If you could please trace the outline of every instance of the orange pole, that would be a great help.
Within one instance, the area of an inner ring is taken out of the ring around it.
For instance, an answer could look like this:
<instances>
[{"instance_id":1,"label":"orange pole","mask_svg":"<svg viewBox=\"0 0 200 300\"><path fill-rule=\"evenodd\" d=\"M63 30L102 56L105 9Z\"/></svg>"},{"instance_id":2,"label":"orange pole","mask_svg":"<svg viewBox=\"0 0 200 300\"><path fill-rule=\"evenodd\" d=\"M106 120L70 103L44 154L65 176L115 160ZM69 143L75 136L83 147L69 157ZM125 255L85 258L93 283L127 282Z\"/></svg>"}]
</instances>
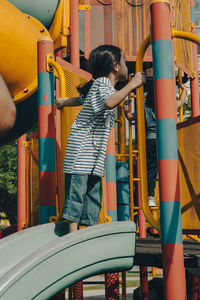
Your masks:
<instances>
[{"instance_id":1,"label":"orange pole","mask_svg":"<svg viewBox=\"0 0 200 300\"><path fill-rule=\"evenodd\" d=\"M18 158L17 167L17 198L18 202L17 209L17 213L18 217L17 220L18 231L23 229L27 219L27 215L26 208L27 207L26 202L26 148L24 144L25 142L26 144L26 134L25 134L18 138L17 145L17 154Z\"/></svg>"},{"instance_id":2,"label":"orange pole","mask_svg":"<svg viewBox=\"0 0 200 300\"><path fill-rule=\"evenodd\" d=\"M79 6L79 1L77 0L70 0L70 26L71 40L70 38L71 44L71 63L76 66L79 67L80 67L79 50L80 46L79 45L79 12L78 14Z\"/></svg>"},{"instance_id":3,"label":"orange pole","mask_svg":"<svg viewBox=\"0 0 200 300\"><path fill-rule=\"evenodd\" d=\"M85 58L88 59L89 59L90 49L90 10L86 10L84 13L84 46ZM90 5L90 0L85 0L85 5Z\"/></svg>"}]
</instances>

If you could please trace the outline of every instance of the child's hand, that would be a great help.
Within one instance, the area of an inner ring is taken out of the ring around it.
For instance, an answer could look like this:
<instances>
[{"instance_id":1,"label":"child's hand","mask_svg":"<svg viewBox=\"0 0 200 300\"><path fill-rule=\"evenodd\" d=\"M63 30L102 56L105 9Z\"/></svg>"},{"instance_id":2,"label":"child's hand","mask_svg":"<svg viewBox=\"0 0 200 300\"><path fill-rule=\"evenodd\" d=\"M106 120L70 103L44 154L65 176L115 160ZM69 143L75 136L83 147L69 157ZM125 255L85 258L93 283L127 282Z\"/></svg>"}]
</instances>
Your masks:
<instances>
[{"instance_id":1,"label":"child's hand","mask_svg":"<svg viewBox=\"0 0 200 300\"><path fill-rule=\"evenodd\" d=\"M125 100L123 106L124 111L126 118L130 121L136 120L135 119L134 113L133 115L131 112L129 112L128 100Z\"/></svg>"},{"instance_id":2,"label":"child's hand","mask_svg":"<svg viewBox=\"0 0 200 300\"><path fill-rule=\"evenodd\" d=\"M64 98L59 98L55 100L56 108L60 110L62 110L65 105L65 101L69 98L66 98L62 99Z\"/></svg>"},{"instance_id":3,"label":"child's hand","mask_svg":"<svg viewBox=\"0 0 200 300\"><path fill-rule=\"evenodd\" d=\"M137 72L133 78L132 78L130 82L133 86L133 89L137 88L144 84L146 80L145 78L145 74L142 72Z\"/></svg>"},{"instance_id":4,"label":"child's hand","mask_svg":"<svg viewBox=\"0 0 200 300\"><path fill-rule=\"evenodd\" d=\"M125 100L123 104L123 108L125 113L128 113L129 111L129 109L128 100Z\"/></svg>"},{"instance_id":5,"label":"child's hand","mask_svg":"<svg viewBox=\"0 0 200 300\"><path fill-rule=\"evenodd\" d=\"M182 84L179 86L183 89L182 90L186 89L186 86L183 84Z\"/></svg>"}]
</instances>

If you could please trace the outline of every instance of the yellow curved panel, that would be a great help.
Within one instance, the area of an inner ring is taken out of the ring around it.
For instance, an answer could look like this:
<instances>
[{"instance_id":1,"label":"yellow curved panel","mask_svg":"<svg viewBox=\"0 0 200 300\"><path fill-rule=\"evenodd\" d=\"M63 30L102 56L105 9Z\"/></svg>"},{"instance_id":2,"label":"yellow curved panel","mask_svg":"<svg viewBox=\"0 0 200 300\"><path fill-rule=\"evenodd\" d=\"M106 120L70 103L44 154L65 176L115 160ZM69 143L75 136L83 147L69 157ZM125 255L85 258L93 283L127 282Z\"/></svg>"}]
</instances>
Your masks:
<instances>
[{"instance_id":1,"label":"yellow curved panel","mask_svg":"<svg viewBox=\"0 0 200 300\"><path fill-rule=\"evenodd\" d=\"M0 58L1 56L0 72L6 82L15 103L19 102L29 97L37 88L37 42L40 37L44 35L50 35L44 26L39 21L32 17L24 14L9 2L6 0L1 0L0 15Z\"/></svg>"},{"instance_id":2,"label":"yellow curved panel","mask_svg":"<svg viewBox=\"0 0 200 300\"><path fill-rule=\"evenodd\" d=\"M49 32L54 42L54 46L55 50L57 50L67 46L67 37L69 25L69 19L70 9L69 0L61 0L57 9Z\"/></svg>"}]
</instances>

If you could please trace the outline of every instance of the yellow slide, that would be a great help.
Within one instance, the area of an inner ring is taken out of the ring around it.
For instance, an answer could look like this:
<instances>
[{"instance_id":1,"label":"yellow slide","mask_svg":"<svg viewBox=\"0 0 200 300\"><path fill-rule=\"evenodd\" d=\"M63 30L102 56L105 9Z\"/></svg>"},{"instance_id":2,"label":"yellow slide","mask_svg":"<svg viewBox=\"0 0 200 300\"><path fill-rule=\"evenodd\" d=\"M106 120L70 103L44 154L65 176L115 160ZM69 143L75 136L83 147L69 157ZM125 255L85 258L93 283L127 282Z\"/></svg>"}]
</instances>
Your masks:
<instances>
[{"instance_id":1,"label":"yellow slide","mask_svg":"<svg viewBox=\"0 0 200 300\"><path fill-rule=\"evenodd\" d=\"M18 2L14 0L10 1L6 0L1 0L0 11L0 56L1 60L0 69L0 73L3 77L6 83L16 105L17 111L17 118L14 127L7 135L0 139L0 145L6 144L17 138L30 129L37 121L37 93L36 95L37 87L37 42L41 36L45 35L51 37L54 42L54 48L57 50L67 45L67 32L69 24L69 0L53 0L40 3L39 9L37 6L39 2L32 2L32 0L24 0L27 2L22 2L26 9L28 7L33 16L28 15L22 12ZM45 27L38 19L37 11L41 14L48 15L49 10L52 12L48 20L50 25L49 32ZM15 6L15 1L20 9Z\"/></svg>"},{"instance_id":2,"label":"yellow slide","mask_svg":"<svg viewBox=\"0 0 200 300\"><path fill-rule=\"evenodd\" d=\"M47 31L43 24L33 17L22 12L7 0L1 0L0 15L0 58L1 56L0 72L6 82L15 103L17 103L31 96L37 90L37 42L40 37L46 35L51 36L55 43L55 48L61 46L66 42L68 15L64 14L69 8L67 4L69 1L62 0L60 1L52 22L51 28Z\"/></svg>"},{"instance_id":3,"label":"yellow slide","mask_svg":"<svg viewBox=\"0 0 200 300\"><path fill-rule=\"evenodd\" d=\"M0 72L5 80L13 98L16 103L27 98L35 92L37 88L37 41L41 35L49 35L49 34L45 27L38 21L34 18L24 14L13 5L6 0L1 0L0 17L0 58L1 56Z\"/></svg>"}]
</instances>

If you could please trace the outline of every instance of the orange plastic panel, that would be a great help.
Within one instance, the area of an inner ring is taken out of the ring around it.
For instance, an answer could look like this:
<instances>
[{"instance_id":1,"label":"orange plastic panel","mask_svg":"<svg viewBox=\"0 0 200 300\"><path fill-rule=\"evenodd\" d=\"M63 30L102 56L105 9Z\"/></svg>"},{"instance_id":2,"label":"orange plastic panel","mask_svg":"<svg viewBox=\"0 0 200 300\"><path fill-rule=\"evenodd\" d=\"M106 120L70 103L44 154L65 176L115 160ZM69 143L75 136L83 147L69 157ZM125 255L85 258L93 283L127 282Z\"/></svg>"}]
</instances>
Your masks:
<instances>
[{"instance_id":1,"label":"orange plastic panel","mask_svg":"<svg viewBox=\"0 0 200 300\"><path fill-rule=\"evenodd\" d=\"M187 32L191 32L190 10L190 1L183 0L179 0L177 1L173 1L175 6L173 10L173 20L174 28L175 30L179 30ZM175 46L176 52L175 54L177 62L180 64L185 68L192 72L192 49L191 47L192 43L188 41L180 39L175 39Z\"/></svg>"},{"instance_id":2,"label":"orange plastic panel","mask_svg":"<svg viewBox=\"0 0 200 300\"><path fill-rule=\"evenodd\" d=\"M200 229L200 183L199 185L200 171L200 118L198 117L178 125L180 127L177 132L178 136L179 160L180 187L181 203L182 217L183 229Z\"/></svg>"}]
</instances>

